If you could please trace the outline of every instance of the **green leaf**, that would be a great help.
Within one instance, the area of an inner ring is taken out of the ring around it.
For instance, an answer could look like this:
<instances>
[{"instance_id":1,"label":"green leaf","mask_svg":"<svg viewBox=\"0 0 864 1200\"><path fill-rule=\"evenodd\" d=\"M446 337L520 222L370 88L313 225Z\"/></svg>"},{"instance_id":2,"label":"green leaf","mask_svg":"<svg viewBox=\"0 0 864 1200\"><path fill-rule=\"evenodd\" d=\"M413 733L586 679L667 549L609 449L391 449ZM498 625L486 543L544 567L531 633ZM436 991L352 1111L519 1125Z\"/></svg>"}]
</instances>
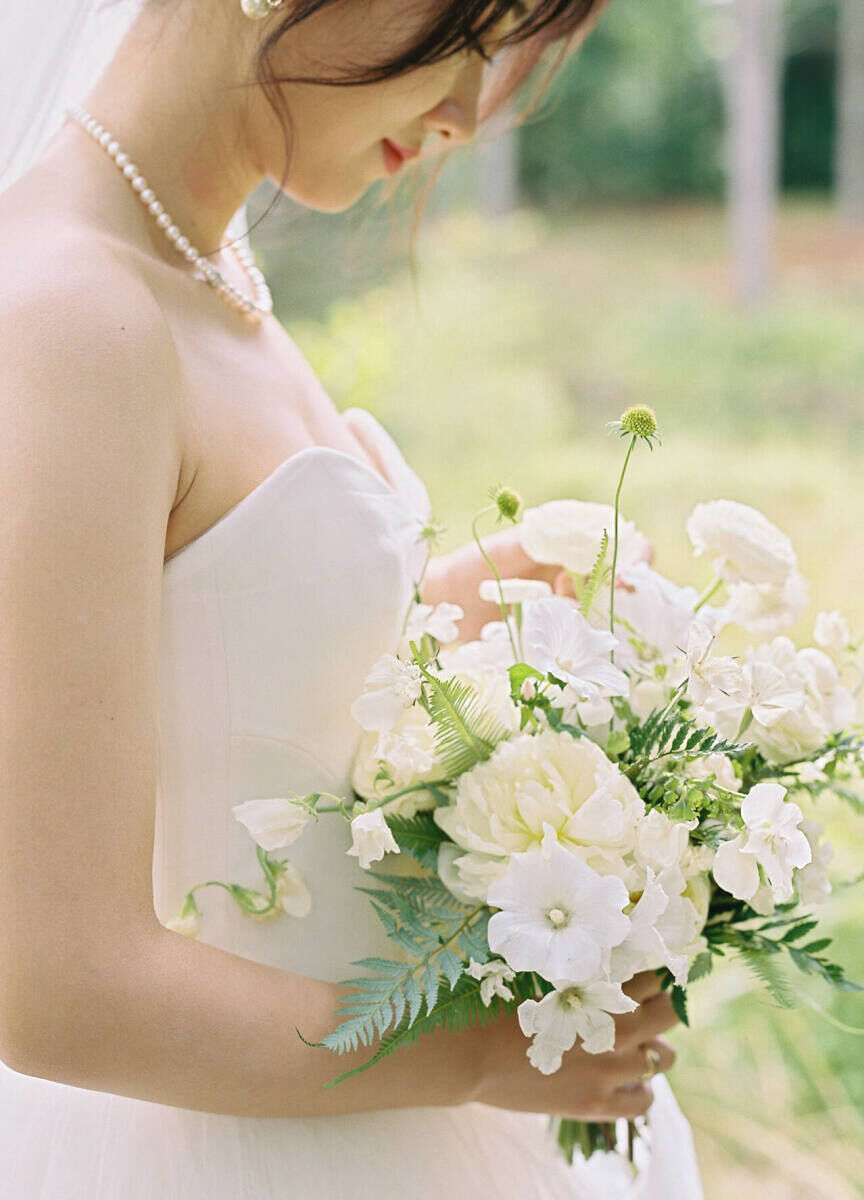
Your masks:
<instances>
[{"instance_id":1,"label":"green leaf","mask_svg":"<svg viewBox=\"0 0 864 1200\"><path fill-rule=\"evenodd\" d=\"M674 1011L685 1026L689 1026L689 1021L687 1009L687 995L685 989L674 984L671 990L671 999Z\"/></svg>"}]
</instances>

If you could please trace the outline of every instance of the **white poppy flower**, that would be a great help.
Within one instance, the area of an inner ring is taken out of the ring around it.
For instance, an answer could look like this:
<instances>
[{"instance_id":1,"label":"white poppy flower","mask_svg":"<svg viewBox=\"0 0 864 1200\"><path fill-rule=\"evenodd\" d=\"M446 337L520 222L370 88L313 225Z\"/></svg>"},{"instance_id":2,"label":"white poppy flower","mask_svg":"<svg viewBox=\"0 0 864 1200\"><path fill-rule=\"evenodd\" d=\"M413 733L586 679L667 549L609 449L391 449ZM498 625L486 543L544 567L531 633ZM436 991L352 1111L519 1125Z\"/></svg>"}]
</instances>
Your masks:
<instances>
[{"instance_id":1,"label":"white poppy flower","mask_svg":"<svg viewBox=\"0 0 864 1200\"><path fill-rule=\"evenodd\" d=\"M796 623L805 609L809 596L809 589L805 579L797 570L792 570L781 586L743 582L731 585L725 612L728 621L751 633L763 636L772 636Z\"/></svg>"},{"instance_id":2,"label":"white poppy flower","mask_svg":"<svg viewBox=\"0 0 864 1200\"><path fill-rule=\"evenodd\" d=\"M522 635L526 662L544 673L550 672L565 682L574 701L626 695L629 687L627 676L609 661L609 654L619 643L611 633L594 629L570 600L564 597L550 597L532 604L525 614Z\"/></svg>"},{"instance_id":3,"label":"white poppy flower","mask_svg":"<svg viewBox=\"0 0 864 1200\"><path fill-rule=\"evenodd\" d=\"M541 845L547 823L554 828L561 843L597 870L611 870L634 845L636 825L645 810L644 802L626 777L593 741L547 730L537 734L520 734L500 743L488 759L458 777L453 804L434 809L434 820L453 842L469 852L457 863L462 882L491 874L490 860L497 859L505 864L511 853L524 852Z\"/></svg>"},{"instance_id":4,"label":"white poppy flower","mask_svg":"<svg viewBox=\"0 0 864 1200\"><path fill-rule=\"evenodd\" d=\"M512 856L503 876L488 889L488 904L502 910L493 914L488 925L489 949L502 956L515 971L537 971L548 980L564 978L579 985L593 981L605 970L609 949L626 938L630 923L621 910L630 902L625 884L613 875L601 876L560 845L551 826L545 826L542 849Z\"/></svg>"},{"instance_id":5,"label":"white poppy flower","mask_svg":"<svg viewBox=\"0 0 864 1200\"><path fill-rule=\"evenodd\" d=\"M520 1027L526 1036L533 1036L533 1042L527 1053L532 1065L544 1074L554 1073L560 1068L564 1052L572 1048L578 1036L582 1039L583 1049L588 1053L596 1054L609 1052L614 1048L615 1026L612 1014L633 1012L639 1005L625 994L619 984L602 981L596 981L583 987L560 982L541 1001L524 1000L517 1010Z\"/></svg>"},{"instance_id":6,"label":"white poppy flower","mask_svg":"<svg viewBox=\"0 0 864 1200\"><path fill-rule=\"evenodd\" d=\"M410 707L420 697L422 689L422 677L418 666L412 662L405 662L388 652L376 662L364 681L364 691L351 705L351 714L364 730L382 732L393 728L406 708Z\"/></svg>"},{"instance_id":7,"label":"white poppy flower","mask_svg":"<svg viewBox=\"0 0 864 1200\"><path fill-rule=\"evenodd\" d=\"M526 510L518 530L523 550L536 562L558 565L577 575L589 575L599 552L604 531L608 532L610 547L609 562L611 562L611 545L614 532L614 509L607 505L565 499L553 501ZM632 523L619 515L619 544L618 565L622 567L643 560L649 551L649 543Z\"/></svg>"},{"instance_id":8,"label":"white poppy flower","mask_svg":"<svg viewBox=\"0 0 864 1200\"><path fill-rule=\"evenodd\" d=\"M760 887L759 866L763 868L770 884L775 901L784 902L792 898L793 891L792 880L793 870L807 865L813 859L810 843L799 827L804 815L796 804L785 800L786 788L779 784L761 783L752 788L742 803L741 814L745 824L745 831L719 847L715 856L713 874L720 887L739 899L750 901Z\"/></svg>"},{"instance_id":9,"label":"white poppy flower","mask_svg":"<svg viewBox=\"0 0 864 1200\"><path fill-rule=\"evenodd\" d=\"M501 587L505 605L525 604L552 595L552 589L548 583L542 580L515 578L501 579ZM488 602L501 604L498 581L494 579L481 580L478 589L480 598Z\"/></svg>"},{"instance_id":10,"label":"white poppy flower","mask_svg":"<svg viewBox=\"0 0 864 1200\"><path fill-rule=\"evenodd\" d=\"M305 918L311 910L312 900L309 890L297 869L291 862L284 862L282 871L276 881L276 902L283 911L289 915L299 918Z\"/></svg>"},{"instance_id":11,"label":"white poppy flower","mask_svg":"<svg viewBox=\"0 0 864 1200\"><path fill-rule=\"evenodd\" d=\"M294 798L275 797L252 799L231 807L236 819L245 826L256 843L268 852L288 845L297 840L313 816L309 808Z\"/></svg>"},{"instance_id":12,"label":"white poppy flower","mask_svg":"<svg viewBox=\"0 0 864 1200\"><path fill-rule=\"evenodd\" d=\"M515 972L504 962L500 960L490 960L483 964L477 963L472 956L464 973L481 982L480 990L482 1003L488 1007L494 995L498 995L503 999L511 1001L514 997L514 993L506 984L515 978Z\"/></svg>"},{"instance_id":13,"label":"white poppy flower","mask_svg":"<svg viewBox=\"0 0 864 1200\"><path fill-rule=\"evenodd\" d=\"M351 820L352 845L345 853L359 858L359 866L367 870L374 861L382 859L386 853L400 853L400 849L386 821L381 808L376 809L358 814Z\"/></svg>"},{"instance_id":14,"label":"white poppy flower","mask_svg":"<svg viewBox=\"0 0 864 1200\"><path fill-rule=\"evenodd\" d=\"M751 507L729 500L722 499L697 505L688 519L686 529L697 556L706 555L714 559L716 571L728 583L744 582L782 587L798 562L790 539L762 514Z\"/></svg>"}]
</instances>

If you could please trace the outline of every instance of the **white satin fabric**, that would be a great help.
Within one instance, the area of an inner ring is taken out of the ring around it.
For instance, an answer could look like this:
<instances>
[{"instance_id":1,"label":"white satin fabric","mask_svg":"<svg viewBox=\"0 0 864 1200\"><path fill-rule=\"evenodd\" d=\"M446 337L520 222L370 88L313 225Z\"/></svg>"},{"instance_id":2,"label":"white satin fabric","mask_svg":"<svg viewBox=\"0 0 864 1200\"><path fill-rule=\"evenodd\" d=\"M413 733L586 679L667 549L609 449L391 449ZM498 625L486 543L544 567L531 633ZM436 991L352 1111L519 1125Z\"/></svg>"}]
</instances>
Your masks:
<instances>
[{"instance_id":1,"label":"white satin fabric","mask_svg":"<svg viewBox=\"0 0 864 1200\"><path fill-rule=\"evenodd\" d=\"M364 410L351 409L344 418L381 464L390 481L350 454L317 445L292 456L204 533L165 562L160 657L160 764L153 869L154 905L162 923L178 914L188 888L211 878L261 887L254 842L230 807L253 797L322 791L346 794L358 732L348 710L375 658L395 646L424 551L417 537L430 512L426 490L383 428ZM654 1152L635 1189L617 1173L595 1163L565 1166L547 1132L547 1117L499 1110L475 1103L449 1109L416 1108L308 1119L241 1118L176 1108L23 1076L0 1064L0 1200L421 1200L490 1197L510 1200L703 1200L689 1130L664 1079L657 1079L650 1123ZM203 917L200 940L273 967L333 981L356 974L350 960L388 952L388 943L366 898L352 889L368 881L348 849L348 825L332 817L311 825L287 853L312 892L313 909L306 918L249 919L221 887L196 892Z\"/></svg>"}]
</instances>

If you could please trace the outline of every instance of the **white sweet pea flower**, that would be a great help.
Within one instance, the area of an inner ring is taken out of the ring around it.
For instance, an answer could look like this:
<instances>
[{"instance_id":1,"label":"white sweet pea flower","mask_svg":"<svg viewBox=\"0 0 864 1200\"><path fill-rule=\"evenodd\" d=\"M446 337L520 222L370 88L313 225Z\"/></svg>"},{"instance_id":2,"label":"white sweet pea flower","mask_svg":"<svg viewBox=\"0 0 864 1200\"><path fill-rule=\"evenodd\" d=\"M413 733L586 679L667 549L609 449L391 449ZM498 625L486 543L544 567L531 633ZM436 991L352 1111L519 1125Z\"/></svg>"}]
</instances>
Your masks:
<instances>
[{"instance_id":1,"label":"white sweet pea flower","mask_svg":"<svg viewBox=\"0 0 864 1200\"><path fill-rule=\"evenodd\" d=\"M420 604L414 605L410 614L403 643L406 647L411 640L417 641L426 633L441 644L446 644L454 641L459 637L458 621L464 617L464 611L459 605L443 602L435 606Z\"/></svg>"},{"instance_id":2,"label":"white sweet pea flower","mask_svg":"<svg viewBox=\"0 0 864 1200\"><path fill-rule=\"evenodd\" d=\"M308 888L296 867L291 862L284 862L282 871L276 881L276 903L288 915L299 918L305 918L311 910L312 904L312 898Z\"/></svg>"},{"instance_id":3,"label":"white sweet pea flower","mask_svg":"<svg viewBox=\"0 0 864 1200\"><path fill-rule=\"evenodd\" d=\"M193 912L184 917L173 918L165 922L166 928L183 936L193 939L197 938L200 932L201 922L200 912Z\"/></svg>"},{"instance_id":4,"label":"white sweet pea flower","mask_svg":"<svg viewBox=\"0 0 864 1200\"><path fill-rule=\"evenodd\" d=\"M483 964L477 963L472 956L464 973L481 982L480 990L482 1003L488 1007L495 994L506 1000L512 1000L515 996L507 984L515 978L515 972L504 962L500 960L490 960Z\"/></svg>"},{"instance_id":5,"label":"white sweet pea flower","mask_svg":"<svg viewBox=\"0 0 864 1200\"><path fill-rule=\"evenodd\" d=\"M572 1048L577 1038L581 1037L584 1051L594 1054L606 1053L614 1048L615 1027L612 1015L634 1011L639 1005L624 993L619 984L601 981L581 986L560 982L540 1001L524 1000L517 1009L520 1027L525 1035L534 1039L527 1053L532 1065L544 1074L552 1074L560 1068L564 1052Z\"/></svg>"},{"instance_id":6,"label":"white sweet pea flower","mask_svg":"<svg viewBox=\"0 0 864 1200\"><path fill-rule=\"evenodd\" d=\"M553 594L551 586L543 580L515 578L501 579L501 587L505 605L527 604ZM482 580L477 588L480 598L488 602L501 604L498 582L494 578Z\"/></svg>"},{"instance_id":7,"label":"white sweet pea flower","mask_svg":"<svg viewBox=\"0 0 864 1200\"><path fill-rule=\"evenodd\" d=\"M770 884L774 900L781 903L791 899L793 892L792 880L793 870L808 865L813 855L806 835L798 828L804 816L796 804L785 800L786 788L779 784L761 783L752 788L742 803L741 814L746 826L745 831L719 847L715 856L713 873L718 885L738 899L751 901L760 887L759 866L763 868Z\"/></svg>"},{"instance_id":8,"label":"white sweet pea flower","mask_svg":"<svg viewBox=\"0 0 864 1200\"><path fill-rule=\"evenodd\" d=\"M742 666L737 660L726 656L712 658L711 654L717 635L709 626L697 621L690 628L686 645L685 672L688 679L687 696L695 705L708 707L711 711L732 708L738 715L739 722L746 706L742 699L745 683Z\"/></svg>"},{"instance_id":9,"label":"white sweet pea flower","mask_svg":"<svg viewBox=\"0 0 864 1200\"><path fill-rule=\"evenodd\" d=\"M295 797L274 797L249 800L231 807L236 819L245 826L255 842L268 852L288 845L297 840L313 816L311 809Z\"/></svg>"},{"instance_id":10,"label":"white sweet pea flower","mask_svg":"<svg viewBox=\"0 0 864 1200\"><path fill-rule=\"evenodd\" d=\"M502 956L515 971L536 971L549 980L564 978L579 985L592 982L604 972L609 949L626 938L630 924L622 909L630 902L625 884L614 875L601 876L560 845L551 826L546 826L541 850L512 856L504 875L488 889L488 903L502 911L493 914L488 925L489 949Z\"/></svg>"},{"instance_id":11,"label":"white sweet pea flower","mask_svg":"<svg viewBox=\"0 0 864 1200\"><path fill-rule=\"evenodd\" d=\"M435 728L424 709L419 704L405 710L392 729L378 734L371 732L362 737L353 763L351 781L354 789L363 799L380 800L385 794L397 791L416 783L443 778L443 768L438 757L435 739ZM435 808L435 798L429 793L419 789L388 802L382 807L386 815L414 816L418 811ZM378 773L383 766L390 779L378 779Z\"/></svg>"},{"instance_id":12,"label":"white sweet pea flower","mask_svg":"<svg viewBox=\"0 0 864 1200\"><path fill-rule=\"evenodd\" d=\"M405 662L388 652L377 661L365 679L363 692L351 705L351 714L364 730L382 732L393 728L406 708L411 707L420 696L422 689L422 677L418 666L412 662Z\"/></svg>"},{"instance_id":13,"label":"white sweet pea flower","mask_svg":"<svg viewBox=\"0 0 864 1200\"><path fill-rule=\"evenodd\" d=\"M655 969L665 965L673 974L677 985L685 986L689 972L691 957L687 953L676 950L676 945L692 941L697 931L698 915L694 905L680 894L670 895L655 876L649 868L642 893L629 914L631 928L623 942L611 950L609 978L622 983L632 978L637 972ZM665 929L663 919L668 912L670 919ZM684 885L680 875L674 883ZM670 935L668 944L664 934Z\"/></svg>"},{"instance_id":14,"label":"white sweet pea flower","mask_svg":"<svg viewBox=\"0 0 864 1200\"><path fill-rule=\"evenodd\" d=\"M566 499L553 501L526 510L518 528L523 549L536 562L558 565L577 575L589 575L599 552L604 530L609 534L610 546L614 530L614 510L612 506ZM650 550L649 542L636 528L634 524L619 516L619 546L618 563L621 568L644 559Z\"/></svg>"},{"instance_id":15,"label":"white sweet pea flower","mask_svg":"<svg viewBox=\"0 0 864 1200\"><path fill-rule=\"evenodd\" d=\"M782 587L798 562L789 538L757 510L734 501L722 499L697 505L687 521L686 529L697 556L706 555L714 560L716 571L728 583L744 582Z\"/></svg>"},{"instance_id":16,"label":"white sweet pea flower","mask_svg":"<svg viewBox=\"0 0 864 1200\"><path fill-rule=\"evenodd\" d=\"M716 753L696 759L685 767L685 772L688 777L697 780L705 780L713 776L719 787L731 792L741 792L741 782L735 772L732 760L723 754Z\"/></svg>"},{"instance_id":17,"label":"white sweet pea flower","mask_svg":"<svg viewBox=\"0 0 864 1200\"><path fill-rule=\"evenodd\" d=\"M400 853L400 849L387 824L381 808L357 814L351 821L352 845L345 853L359 858L359 866L367 870L374 861L382 859L386 853Z\"/></svg>"},{"instance_id":18,"label":"white sweet pea flower","mask_svg":"<svg viewBox=\"0 0 864 1200\"><path fill-rule=\"evenodd\" d=\"M531 604L524 617L522 634L525 657L528 663L544 673L550 672L565 682L573 700L583 700L626 695L628 690L627 676L609 661L609 653L619 643L610 633L594 629L570 600L564 597L551 597Z\"/></svg>"},{"instance_id":19,"label":"white sweet pea flower","mask_svg":"<svg viewBox=\"0 0 864 1200\"><path fill-rule=\"evenodd\" d=\"M801 822L800 828L806 837L811 848L812 857L810 863L794 872L794 885L799 901L803 905L812 905L826 902L831 894L832 888L827 871L828 864L834 859L834 849L830 842L821 838L824 827L820 822L806 820Z\"/></svg>"},{"instance_id":20,"label":"white sweet pea flower","mask_svg":"<svg viewBox=\"0 0 864 1200\"><path fill-rule=\"evenodd\" d=\"M451 840L468 852L456 864L463 883L492 875L490 860L506 863L510 855L539 847L549 824L563 845L600 872L614 868L634 846L636 824L646 809L643 801L627 778L593 741L547 730L537 734L520 734L500 743L488 759L458 777L453 804L435 808L433 818Z\"/></svg>"},{"instance_id":21,"label":"white sweet pea flower","mask_svg":"<svg viewBox=\"0 0 864 1200\"><path fill-rule=\"evenodd\" d=\"M795 624L805 609L809 596L809 589L804 577L796 570L792 570L782 585L743 583L731 584L725 612L728 621L751 633L763 636L771 636Z\"/></svg>"},{"instance_id":22,"label":"white sweet pea flower","mask_svg":"<svg viewBox=\"0 0 864 1200\"><path fill-rule=\"evenodd\" d=\"M814 639L817 645L835 660L844 656L850 648L852 637L848 623L844 615L837 610L829 612L820 612L816 618L814 630Z\"/></svg>"}]
</instances>

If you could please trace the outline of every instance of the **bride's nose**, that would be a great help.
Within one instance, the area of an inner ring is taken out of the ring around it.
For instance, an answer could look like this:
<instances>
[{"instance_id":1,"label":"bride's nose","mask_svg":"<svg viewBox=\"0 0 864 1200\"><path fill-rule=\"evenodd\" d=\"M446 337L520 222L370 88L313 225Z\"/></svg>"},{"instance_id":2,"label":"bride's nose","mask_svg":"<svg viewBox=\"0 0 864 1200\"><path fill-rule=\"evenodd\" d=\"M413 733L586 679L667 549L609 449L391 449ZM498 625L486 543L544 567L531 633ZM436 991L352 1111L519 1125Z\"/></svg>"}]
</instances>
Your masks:
<instances>
[{"instance_id":1,"label":"bride's nose","mask_svg":"<svg viewBox=\"0 0 864 1200\"><path fill-rule=\"evenodd\" d=\"M430 133L437 133L450 142L464 143L473 139L477 132L479 99L483 80L483 60L473 53L463 69L459 72L446 96L432 109L425 114L423 121Z\"/></svg>"}]
</instances>

